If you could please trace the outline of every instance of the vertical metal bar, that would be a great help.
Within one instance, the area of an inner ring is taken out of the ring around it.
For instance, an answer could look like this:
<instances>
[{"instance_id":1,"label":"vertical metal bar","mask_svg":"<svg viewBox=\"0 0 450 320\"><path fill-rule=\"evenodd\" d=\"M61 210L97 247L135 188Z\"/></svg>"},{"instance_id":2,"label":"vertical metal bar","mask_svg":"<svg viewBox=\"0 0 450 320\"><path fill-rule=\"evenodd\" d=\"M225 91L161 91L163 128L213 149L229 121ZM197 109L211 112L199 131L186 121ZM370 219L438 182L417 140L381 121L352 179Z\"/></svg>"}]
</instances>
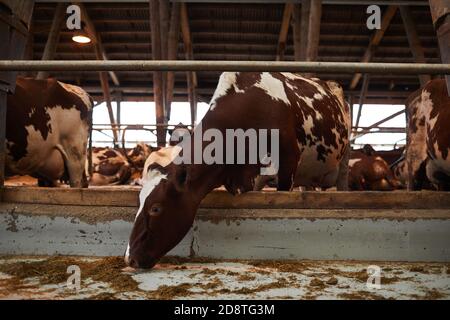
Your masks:
<instances>
[{"instance_id":1,"label":"vertical metal bar","mask_svg":"<svg viewBox=\"0 0 450 320\"><path fill-rule=\"evenodd\" d=\"M6 122L7 100L7 95L6 91L0 89L0 188L4 186L5 176L6 153Z\"/></svg>"},{"instance_id":2,"label":"vertical metal bar","mask_svg":"<svg viewBox=\"0 0 450 320\"><path fill-rule=\"evenodd\" d=\"M117 98L116 101L116 123L118 127L117 126L118 132L119 137L121 133L121 110L122 94L120 93Z\"/></svg>"},{"instance_id":3,"label":"vertical metal bar","mask_svg":"<svg viewBox=\"0 0 450 320\"><path fill-rule=\"evenodd\" d=\"M93 170L92 148L92 142L93 124L93 111L92 109L91 116L89 130L89 135L88 154L88 173L90 178L92 178Z\"/></svg>"},{"instance_id":4,"label":"vertical metal bar","mask_svg":"<svg viewBox=\"0 0 450 320\"><path fill-rule=\"evenodd\" d=\"M369 74L365 74L364 77L359 100L359 105L358 112L355 125L356 129L359 125L359 123L366 94L367 94L369 83Z\"/></svg>"}]
</instances>

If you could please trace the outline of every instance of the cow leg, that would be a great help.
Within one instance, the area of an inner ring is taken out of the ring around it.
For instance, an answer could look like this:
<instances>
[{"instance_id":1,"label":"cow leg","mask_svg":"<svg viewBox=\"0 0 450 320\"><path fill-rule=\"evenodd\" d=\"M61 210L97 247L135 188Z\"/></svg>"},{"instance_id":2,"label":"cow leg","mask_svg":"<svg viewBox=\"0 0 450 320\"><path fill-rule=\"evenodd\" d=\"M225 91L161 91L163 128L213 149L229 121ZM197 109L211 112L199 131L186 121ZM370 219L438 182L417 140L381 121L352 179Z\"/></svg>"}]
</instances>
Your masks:
<instances>
[{"instance_id":1,"label":"cow leg","mask_svg":"<svg viewBox=\"0 0 450 320\"><path fill-rule=\"evenodd\" d=\"M38 186L41 187L57 187L60 185L56 182L58 181L49 180L45 178L38 178Z\"/></svg>"},{"instance_id":2,"label":"cow leg","mask_svg":"<svg viewBox=\"0 0 450 320\"><path fill-rule=\"evenodd\" d=\"M85 170L85 166L87 159L86 148L84 148L73 146L64 147L58 144L57 148L61 153L64 159L67 170L68 171L70 187L74 187L78 188L83 187L87 187L87 179Z\"/></svg>"},{"instance_id":3,"label":"cow leg","mask_svg":"<svg viewBox=\"0 0 450 320\"><path fill-rule=\"evenodd\" d=\"M283 144L283 137L280 137L280 160L278 174L278 191L291 191L293 187L294 178L296 173L297 168L299 164L300 156L299 146L297 144L296 138L294 144ZM284 141L290 141L285 139Z\"/></svg>"},{"instance_id":4,"label":"cow leg","mask_svg":"<svg viewBox=\"0 0 450 320\"><path fill-rule=\"evenodd\" d=\"M63 175L65 170L63 157L58 150L53 150L46 159L42 166L32 175L38 179L38 186L43 187L59 187L59 182L58 182Z\"/></svg>"}]
</instances>

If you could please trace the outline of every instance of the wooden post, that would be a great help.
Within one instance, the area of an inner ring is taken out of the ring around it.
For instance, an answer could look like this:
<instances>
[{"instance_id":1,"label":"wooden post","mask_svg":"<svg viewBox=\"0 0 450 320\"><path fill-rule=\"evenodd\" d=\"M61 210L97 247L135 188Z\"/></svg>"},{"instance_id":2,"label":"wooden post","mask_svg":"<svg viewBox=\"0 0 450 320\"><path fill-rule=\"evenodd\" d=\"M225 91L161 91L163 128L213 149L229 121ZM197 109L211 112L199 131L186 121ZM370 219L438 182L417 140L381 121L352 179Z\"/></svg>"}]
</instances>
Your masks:
<instances>
[{"instance_id":1,"label":"wooden post","mask_svg":"<svg viewBox=\"0 0 450 320\"><path fill-rule=\"evenodd\" d=\"M193 74L193 72L189 72L187 73L188 91L188 96L190 107L191 123L192 127L194 127L196 123L197 105L197 99L194 81Z\"/></svg>"},{"instance_id":2,"label":"wooden post","mask_svg":"<svg viewBox=\"0 0 450 320\"><path fill-rule=\"evenodd\" d=\"M301 12L300 4L295 3L297 4L294 4L293 13L293 32L294 54L294 60L297 61L301 61L301 36L302 32L301 25Z\"/></svg>"},{"instance_id":3,"label":"wooden post","mask_svg":"<svg viewBox=\"0 0 450 320\"><path fill-rule=\"evenodd\" d=\"M400 6L400 11L405 28L410 48L412 52L414 58L417 63L426 63L423 47L421 45L419 37L417 33L416 26L414 21L409 6ZM430 75L419 75L420 85L422 86L426 84L431 79Z\"/></svg>"},{"instance_id":4,"label":"wooden post","mask_svg":"<svg viewBox=\"0 0 450 320\"><path fill-rule=\"evenodd\" d=\"M7 99L7 92L4 90L0 90L0 188L3 187L5 179L5 174L6 154L6 121Z\"/></svg>"},{"instance_id":5,"label":"wooden post","mask_svg":"<svg viewBox=\"0 0 450 320\"><path fill-rule=\"evenodd\" d=\"M118 130L116 122L114 118L114 114L112 109L112 105L109 85L108 76L106 72L101 72L99 73L100 77L100 80L103 93L104 100L106 104L111 124L111 129L113 133L113 137L114 141L113 142L115 148L118 144Z\"/></svg>"},{"instance_id":6,"label":"wooden post","mask_svg":"<svg viewBox=\"0 0 450 320\"><path fill-rule=\"evenodd\" d=\"M381 24L381 28L376 30L370 39L369 44L360 62L369 62L371 59L376 48L379 44L386 31L389 26L391 21L395 15L398 7L394 5L388 6L382 18ZM355 89L359 82L362 76L362 73L356 73L353 78L350 85L351 90Z\"/></svg>"},{"instance_id":7,"label":"wooden post","mask_svg":"<svg viewBox=\"0 0 450 320\"><path fill-rule=\"evenodd\" d=\"M181 7L181 28L183 39L185 52L185 56L187 60L194 60L193 54L192 41L190 32L189 23L186 4L182 2ZM186 71L188 89L187 87L188 97L190 105L191 123L194 127L196 120L197 105L196 88L196 76L195 72L188 71L187 73Z\"/></svg>"},{"instance_id":8,"label":"wooden post","mask_svg":"<svg viewBox=\"0 0 450 320\"><path fill-rule=\"evenodd\" d=\"M450 0L429 0L430 4L430 8L433 22L437 35L442 63L450 64ZM450 96L450 75L446 75L447 89Z\"/></svg>"},{"instance_id":9,"label":"wooden post","mask_svg":"<svg viewBox=\"0 0 450 320\"><path fill-rule=\"evenodd\" d=\"M176 60L178 51L178 43L180 31L180 7L181 7L179 2L174 2L172 5L170 21L170 26L168 38L168 60ZM173 98L174 92L175 72L167 72L166 97L166 115L167 123L170 119L171 111L171 105Z\"/></svg>"},{"instance_id":10,"label":"wooden post","mask_svg":"<svg viewBox=\"0 0 450 320\"><path fill-rule=\"evenodd\" d=\"M93 111L92 109L91 118L91 119L89 127L89 134L88 153L88 173L90 178L92 178L93 172L93 168L92 149L93 145L92 138L93 128L93 124L92 117Z\"/></svg>"},{"instance_id":11,"label":"wooden post","mask_svg":"<svg viewBox=\"0 0 450 320\"><path fill-rule=\"evenodd\" d=\"M289 24L291 19L293 8L293 4L291 3L286 3L284 9L279 36L276 57L276 61L284 60L283 59L286 46L287 37L289 28Z\"/></svg>"},{"instance_id":12,"label":"wooden post","mask_svg":"<svg viewBox=\"0 0 450 320\"><path fill-rule=\"evenodd\" d=\"M103 46L100 36L96 29L94 24L90 18L87 11L85 7L82 3L75 3L80 7L81 13L81 18L86 25L85 30L91 38L93 40L94 44L97 48L96 55L96 60L109 60ZM108 71L108 72L115 86L120 86L119 79L114 71Z\"/></svg>"},{"instance_id":13,"label":"wooden post","mask_svg":"<svg viewBox=\"0 0 450 320\"><path fill-rule=\"evenodd\" d=\"M8 19L0 19L0 44L0 59L5 60L13 60L22 59L24 52L26 43L29 33L29 28L34 5L34 0L3 0L0 9L0 15ZM5 176L6 154L6 124L7 102L7 93L15 91L15 84L16 72L0 72L0 188L4 187Z\"/></svg>"},{"instance_id":14,"label":"wooden post","mask_svg":"<svg viewBox=\"0 0 450 320\"><path fill-rule=\"evenodd\" d=\"M59 41L61 27L63 24L65 17L65 7L64 3L58 3L56 6L51 27L47 40L43 54L42 60L53 60L55 55L57 46ZM40 80L49 78L49 73L44 71L40 71L35 78Z\"/></svg>"},{"instance_id":15,"label":"wooden post","mask_svg":"<svg viewBox=\"0 0 450 320\"><path fill-rule=\"evenodd\" d=\"M86 31L89 35L93 41L95 54L97 60L107 60L107 59L102 43L100 35L97 32L94 24L90 18L86 9L84 5L80 3L76 3L79 5L81 12L81 19L85 22L86 26ZM113 143L116 147L118 143L118 133L115 119L112 107L109 82L108 77L108 72L99 72L99 77L103 94L104 100L106 104L113 134ZM118 84L117 78L114 72L109 72L114 83L115 78Z\"/></svg>"},{"instance_id":16,"label":"wooden post","mask_svg":"<svg viewBox=\"0 0 450 320\"><path fill-rule=\"evenodd\" d=\"M299 60L302 61L306 61L307 50L308 44L308 39L310 24L309 25L310 20L311 2L313 0L303 0L301 8L301 18L300 29L301 33L300 38L300 55Z\"/></svg>"},{"instance_id":17,"label":"wooden post","mask_svg":"<svg viewBox=\"0 0 450 320\"><path fill-rule=\"evenodd\" d=\"M318 50L320 38L320 30L322 10L322 0L315 0L311 1L310 8L308 26L309 24L308 32L306 52L306 61L316 61L318 56Z\"/></svg>"},{"instance_id":18,"label":"wooden post","mask_svg":"<svg viewBox=\"0 0 450 320\"><path fill-rule=\"evenodd\" d=\"M153 87L155 108L157 128L157 142L158 146L165 146L166 142L166 136L165 138L166 131L163 126L165 122L165 116L163 92L162 81L162 76L161 72L153 72ZM159 7L159 0L149 0L150 14L151 37L151 41L152 53L153 60L161 60L161 37L160 30Z\"/></svg>"},{"instance_id":19,"label":"wooden post","mask_svg":"<svg viewBox=\"0 0 450 320\"><path fill-rule=\"evenodd\" d=\"M119 92L116 96L116 122L118 126L118 131L120 137L121 131L120 127L121 123L121 108L122 96L122 92Z\"/></svg>"},{"instance_id":20,"label":"wooden post","mask_svg":"<svg viewBox=\"0 0 450 320\"><path fill-rule=\"evenodd\" d=\"M159 0L159 13L161 48L161 59L168 60L168 44L169 22L169 0ZM163 104L165 112L165 116L164 123L168 123L168 117L171 115L167 115L166 111L167 109L167 103L166 99L167 95L167 71L161 72L162 78Z\"/></svg>"},{"instance_id":21,"label":"wooden post","mask_svg":"<svg viewBox=\"0 0 450 320\"><path fill-rule=\"evenodd\" d=\"M24 57L29 60L34 60L34 40L33 27L33 23L31 23L29 32L26 43ZM34 77L34 72L30 71L26 71L22 73L25 77Z\"/></svg>"}]
</instances>

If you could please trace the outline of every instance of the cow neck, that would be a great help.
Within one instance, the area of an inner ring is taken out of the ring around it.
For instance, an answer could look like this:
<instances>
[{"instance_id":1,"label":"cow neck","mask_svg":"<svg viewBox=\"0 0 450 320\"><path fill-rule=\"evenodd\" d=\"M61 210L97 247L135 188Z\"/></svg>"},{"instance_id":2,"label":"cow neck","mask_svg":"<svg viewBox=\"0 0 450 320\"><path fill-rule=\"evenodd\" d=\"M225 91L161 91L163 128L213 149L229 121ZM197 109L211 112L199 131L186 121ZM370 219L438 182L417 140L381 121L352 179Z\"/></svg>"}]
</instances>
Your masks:
<instances>
[{"instance_id":1,"label":"cow neck","mask_svg":"<svg viewBox=\"0 0 450 320\"><path fill-rule=\"evenodd\" d=\"M206 196L208 194L216 188L221 186L224 182L223 175L224 170L223 165L189 164L191 165L187 165L187 169L189 182L189 191L192 192L194 199L193 199L195 203L199 204Z\"/></svg>"}]
</instances>

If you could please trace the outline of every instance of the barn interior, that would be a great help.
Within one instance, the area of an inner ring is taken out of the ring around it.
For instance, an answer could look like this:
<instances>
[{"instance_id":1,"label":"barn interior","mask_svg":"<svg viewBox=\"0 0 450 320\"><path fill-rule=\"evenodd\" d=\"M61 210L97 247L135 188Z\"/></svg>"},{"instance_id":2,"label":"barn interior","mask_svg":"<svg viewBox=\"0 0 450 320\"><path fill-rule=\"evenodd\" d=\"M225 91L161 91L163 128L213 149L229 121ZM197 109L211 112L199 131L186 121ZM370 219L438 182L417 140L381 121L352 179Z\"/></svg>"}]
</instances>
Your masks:
<instances>
[{"instance_id":1,"label":"barn interior","mask_svg":"<svg viewBox=\"0 0 450 320\"><path fill-rule=\"evenodd\" d=\"M440 53L428 3L422 0L413 2L410 6L396 6L395 1L390 5L380 6L382 14L381 29L369 30L366 25L368 17L366 4L353 1L323 2L319 24L313 26L316 30L310 58L301 50L300 31L296 38L294 29L301 29L301 4L270 1L251 1L242 3L186 2L180 8L180 28L174 44L175 54L171 53L172 60L298 61L375 62L440 63ZM73 31L62 28L55 30L52 38L48 36L52 31L52 25L61 25L61 17L54 14L58 4L52 2L36 1L26 52L26 59L41 60L47 47L47 58L58 60L91 60L100 59L123 60L146 60L153 59L150 24L150 13L147 1L116 2L112 3L94 2L85 3L86 16L84 24L91 37L101 39L100 43L79 44L72 40ZM49 75L63 81L81 86L98 102L114 103L110 118L112 123L120 125L120 103L127 101L153 101L153 72L110 72L106 80L96 72L80 72L54 72ZM404 104L407 97L431 77L426 75L408 75L372 74L365 79L359 74L339 74L321 73L320 78L336 80L343 86L347 100L358 108L364 104ZM184 113L196 115L196 103L209 103L218 81L221 72L201 71L193 73L194 79L192 85L186 72L175 72L173 91L173 101L189 102ZM353 129L400 133L402 129L383 126L383 122L364 127L355 119ZM110 129L97 123L96 129L106 133L113 139ZM166 26L164 39L174 38ZM192 119L190 124L195 123L200 119ZM401 141L399 147L406 142Z\"/></svg>"},{"instance_id":2,"label":"barn interior","mask_svg":"<svg viewBox=\"0 0 450 320\"><path fill-rule=\"evenodd\" d=\"M112 282L93 275L86 285L86 292L74 294L65 288L65 280L52 282L49 288L41 276L31 279L30 274L17 275L0 266L0 288L5 289L0 298L111 299L163 299L215 297L237 299L267 298L286 299L450 299L450 199L448 192L399 190L394 192L362 191L347 192L345 187L338 191L273 192L273 189L233 196L220 189L210 193L201 204L193 227L183 241L168 254L170 258L157 267L157 272L125 273L133 286L120 288ZM340 0L302 1L173 1L142 0L122 1L81 1L76 3L81 9L81 31L68 30L66 9L72 2L36 0L29 16L23 54L1 59L40 61L45 60L83 61L88 60L176 60L364 62L414 64L448 64L448 42L443 45L433 24L429 1L421 0L364 1ZM4 172L0 169L0 265L47 262L36 267L50 270L52 263L72 263L85 259L123 255L139 202L139 186L72 188L40 188L34 179L15 178L3 185ZM215 90L221 71L174 71L173 82L160 82L153 71L21 71L19 75L41 79L52 78L81 87L93 97L97 106L106 105L109 124L94 123L92 131L103 132L108 145L119 148L126 143L125 130L146 130L152 133L151 145L164 145L167 134L156 128L169 127L171 103L183 102L188 127L198 123L198 104L209 102ZM399 133L406 134L406 128L388 127L385 123L404 114L404 109L392 111L364 126L359 123L365 112L363 105L404 105L407 98L431 79L442 78L446 74L353 73L321 72L316 76L339 82L352 109L352 141L354 149L362 147L354 141L368 132ZM124 112L137 112L144 107L155 108L156 122L138 126L120 122ZM381 265L386 279L380 292L366 286L366 268L372 264ZM376 4L380 10L379 29L368 29L368 6ZM90 43L78 43L73 40L74 34L90 38ZM149 104L123 108L126 102L154 102ZM205 274L193 283L191 274L199 270ZM4 167L5 150L1 149L0 166ZM151 11L154 2L159 2L161 11ZM246 279L238 277L253 271L253 278ZM407 141L403 141L389 148L401 148ZM210 288L198 284L211 281ZM95 287L100 281L107 290ZM0 111L7 108L0 99ZM159 294L164 287L169 294ZM19 278L22 286L13 285ZM165 283L162 277L172 275ZM60 255L68 261L58 261Z\"/></svg>"}]
</instances>

